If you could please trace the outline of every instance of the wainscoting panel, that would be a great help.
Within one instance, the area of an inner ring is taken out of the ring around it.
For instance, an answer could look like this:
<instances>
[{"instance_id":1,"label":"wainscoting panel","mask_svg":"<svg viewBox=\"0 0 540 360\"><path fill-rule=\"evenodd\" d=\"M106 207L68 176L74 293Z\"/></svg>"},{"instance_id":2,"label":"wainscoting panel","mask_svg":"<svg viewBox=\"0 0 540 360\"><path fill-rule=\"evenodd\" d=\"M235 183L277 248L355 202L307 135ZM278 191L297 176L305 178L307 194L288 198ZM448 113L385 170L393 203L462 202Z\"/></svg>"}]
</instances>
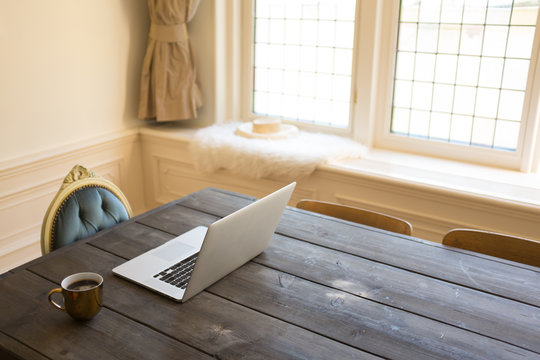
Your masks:
<instances>
[{"instance_id":1,"label":"wainscoting panel","mask_svg":"<svg viewBox=\"0 0 540 360\"><path fill-rule=\"evenodd\" d=\"M80 164L93 170L99 175L112 181L120 187L129 200L134 212L139 213L146 209L144 204L138 132L137 130L131 130L103 138L81 143L75 146L56 149L51 153L34 155L14 160L0 168L0 248L0 274L18 265L41 255L40 238L42 220L49 205L59 188L63 179L75 164Z\"/></svg>"}]
</instances>

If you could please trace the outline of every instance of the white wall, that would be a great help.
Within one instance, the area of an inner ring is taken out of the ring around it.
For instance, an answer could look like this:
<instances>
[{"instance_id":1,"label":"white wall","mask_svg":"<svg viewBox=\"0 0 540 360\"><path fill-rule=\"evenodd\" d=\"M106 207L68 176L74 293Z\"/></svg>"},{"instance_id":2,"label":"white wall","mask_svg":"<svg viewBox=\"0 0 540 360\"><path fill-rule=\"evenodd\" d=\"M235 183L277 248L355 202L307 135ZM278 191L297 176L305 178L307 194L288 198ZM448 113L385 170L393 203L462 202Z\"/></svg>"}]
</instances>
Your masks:
<instances>
[{"instance_id":1,"label":"white wall","mask_svg":"<svg viewBox=\"0 0 540 360\"><path fill-rule=\"evenodd\" d=\"M49 0L45 1L25 0L0 0L0 162L48 149L132 127L142 123L136 118L140 70L145 47L148 27L147 5L145 0Z\"/></svg>"}]
</instances>

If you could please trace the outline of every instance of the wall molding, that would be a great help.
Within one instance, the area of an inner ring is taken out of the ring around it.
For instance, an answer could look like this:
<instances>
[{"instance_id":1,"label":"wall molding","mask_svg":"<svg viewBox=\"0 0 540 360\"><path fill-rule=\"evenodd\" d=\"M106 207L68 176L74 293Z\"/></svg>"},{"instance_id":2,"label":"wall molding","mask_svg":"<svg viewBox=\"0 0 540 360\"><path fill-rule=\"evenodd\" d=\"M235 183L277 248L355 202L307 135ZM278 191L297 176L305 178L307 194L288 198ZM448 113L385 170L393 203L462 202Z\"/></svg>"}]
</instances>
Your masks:
<instances>
[{"instance_id":1,"label":"wall molding","mask_svg":"<svg viewBox=\"0 0 540 360\"><path fill-rule=\"evenodd\" d=\"M145 210L140 159L140 145L138 129L126 130L79 142L76 146L72 144L20 157L0 164L0 227L3 231L0 235L0 273L29 260L41 255L40 244L41 223L46 210L60 186L64 177L76 163L92 169L100 175L116 183L127 196L135 213L139 213Z\"/></svg>"},{"instance_id":2,"label":"wall molding","mask_svg":"<svg viewBox=\"0 0 540 360\"><path fill-rule=\"evenodd\" d=\"M63 178L74 164L78 163L93 169L99 174L117 183L129 199L136 214L207 187L217 187L258 197L262 197L287 183L278 179L244 179L225 169L205 175L194 168L189 151L189 146L194 130L180 129L168 126L147 126L119 132L69 145L0 163L0 236L0 273L40 255L39 241L41 224L44 214ZM513 201L508 201L446 188L440 188L362 171L346 171L338 166L326 165L318 168L312 174L297 181L297 187L289 204L293 206L304 197L358 206L383 212L406 219L413 224L413 236L439 242L449 229L457 227L479 228L538 239L537 225L540 214L540 207Z\"/></svg>"}]
</instances>

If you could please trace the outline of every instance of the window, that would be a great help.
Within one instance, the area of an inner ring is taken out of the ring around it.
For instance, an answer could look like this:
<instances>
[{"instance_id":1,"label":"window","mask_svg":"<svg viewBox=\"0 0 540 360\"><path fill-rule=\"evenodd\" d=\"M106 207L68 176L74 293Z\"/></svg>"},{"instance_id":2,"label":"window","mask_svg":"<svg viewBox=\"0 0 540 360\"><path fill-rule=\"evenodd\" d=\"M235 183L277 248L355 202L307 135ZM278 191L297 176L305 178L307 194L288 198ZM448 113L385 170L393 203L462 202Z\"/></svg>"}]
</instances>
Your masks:
<instances>
[{"instance_id":1,"label":"window","mask_svg":"<svg viewBox=\"0 0 540 360\"><path fill-rule=\"evenodd\" d=\"M272 116L302 124L326 125L326 129L342 129L370 147L418 153L528 171L537 167L540 151L536 148L540 76L536 74L538 58L538 41L535 36L539 1L521 0L405 0L399 1L311 0L253 0L251 24L253 36L248 52L251 56L249 90L251 116Z\"/></svg>"},{"instance_id":2,"label":"window","mask_svg":"<svg viewBox=\"0 0 540 360\"><path fill-rule=\"evenodd\" d=\"M391 132L402 135L512 151L517 149L538 8L537 4L526 1L498 0L466 1L462 0L442 1L420 1L402 0L401 5L397 46L397 55L394 79Z\"/></svg>"},{"instance_id":3,"label":"window","mask_svg":"<svg viewBox=\"0 0 540 360\"><path fill-rule=\"evenodd\" d=\"M355 15L355 0L257 0L255 1L254 18L253 102L251 107L254 114L263 115L340 128L347 128L349 124Z\"/></svg>"}]
</instances>

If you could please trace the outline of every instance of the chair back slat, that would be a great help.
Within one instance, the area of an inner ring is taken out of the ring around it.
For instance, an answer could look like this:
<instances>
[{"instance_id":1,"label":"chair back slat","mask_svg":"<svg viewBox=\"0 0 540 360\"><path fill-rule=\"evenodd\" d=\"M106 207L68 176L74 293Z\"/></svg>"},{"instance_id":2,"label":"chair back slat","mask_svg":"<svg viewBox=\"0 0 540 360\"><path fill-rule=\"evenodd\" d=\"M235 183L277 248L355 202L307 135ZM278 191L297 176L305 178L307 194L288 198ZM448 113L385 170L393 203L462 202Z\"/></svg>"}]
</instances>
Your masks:
<instances>
[{"instance_id":1,"label":"chair back slat","mask_svg":"<svg viewBox=\"0 0 540 360\"><path fill-rule=\"evenodd\" d=\"M302 200L297 203L297 208L303 209L321 214L330 216L357 223L374 227L381 229L406 235L412 235L412 225L405 220L377 212L350 206L328 202L313 200Z\"/></svg>"},{"instance_id":2,"label":"chair back slat","mask_svg":"<svg viewBox=\"0 0 540 360\"><path fill-rule=\"evenodd\" d=\"M514 236L479 230L467 229L453 229L444 236L442 243L446 245L505 259L521 263L540 267L540 242L534 240L522 238Z\"/></svg>"}]
</instances>

